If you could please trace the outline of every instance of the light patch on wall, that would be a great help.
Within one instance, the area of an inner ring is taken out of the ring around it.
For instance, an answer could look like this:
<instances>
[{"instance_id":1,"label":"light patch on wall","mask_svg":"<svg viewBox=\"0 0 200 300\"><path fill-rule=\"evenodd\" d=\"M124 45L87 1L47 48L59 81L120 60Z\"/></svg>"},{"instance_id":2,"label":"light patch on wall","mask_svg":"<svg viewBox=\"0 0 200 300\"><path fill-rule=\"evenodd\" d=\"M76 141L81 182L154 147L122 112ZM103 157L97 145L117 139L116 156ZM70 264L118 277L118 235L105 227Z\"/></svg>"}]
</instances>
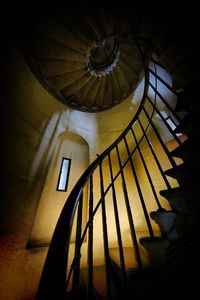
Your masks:
<instances>
[{"instance_id":1,"label":"light patch on wall","mask_svg":"<svg viewBox=\"0 0 200 300\"><path fill-rule=\"evenodd\" d=\"M72 110L69 115L69 126L68 130L77 134L78 134L84 138L90 146L90 161L91 161L95 158L96 152L97 154L96 145L98 144L99 136L99 129L98 125L97 114L95 113L89 113Z\"/></svg>"},{"instance_id":2,"label":"light patch on wall","mask_svg":"<svg viewBox=\"0 0 200 300\"><path fill-rule=\"evenodd\" d=\"M33 162L28 176L30 181L33 181L42 161L45 157L45 154L49 156L52 153L55 143L56 136L55 135L57 129L59 125L60 119L60 115L59 113L55 113L49 121L48 124L45 129L41 140L39 145Z\"/></svg>"}]
</instances>

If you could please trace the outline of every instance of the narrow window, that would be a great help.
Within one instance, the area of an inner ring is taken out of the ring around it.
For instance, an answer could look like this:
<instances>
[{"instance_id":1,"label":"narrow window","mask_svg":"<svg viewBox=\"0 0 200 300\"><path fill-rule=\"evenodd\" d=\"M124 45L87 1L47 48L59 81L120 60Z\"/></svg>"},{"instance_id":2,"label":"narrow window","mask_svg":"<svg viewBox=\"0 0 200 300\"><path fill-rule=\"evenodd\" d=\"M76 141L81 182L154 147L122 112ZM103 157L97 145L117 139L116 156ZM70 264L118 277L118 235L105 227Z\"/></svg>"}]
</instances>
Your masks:
<instances>
[{"instance_id":1,"label":"narrow window","mask_svg":"<svg viewBox=\"0 0 200 300\"><path fill-rule=\"evenodd\" d=\"M57 187L57 191L66 191L67 189L68 182L70 169L71 161L72 160L64 157L63 156L61 166L59 174L58 182Z\"/></svg>"}]
</instances>

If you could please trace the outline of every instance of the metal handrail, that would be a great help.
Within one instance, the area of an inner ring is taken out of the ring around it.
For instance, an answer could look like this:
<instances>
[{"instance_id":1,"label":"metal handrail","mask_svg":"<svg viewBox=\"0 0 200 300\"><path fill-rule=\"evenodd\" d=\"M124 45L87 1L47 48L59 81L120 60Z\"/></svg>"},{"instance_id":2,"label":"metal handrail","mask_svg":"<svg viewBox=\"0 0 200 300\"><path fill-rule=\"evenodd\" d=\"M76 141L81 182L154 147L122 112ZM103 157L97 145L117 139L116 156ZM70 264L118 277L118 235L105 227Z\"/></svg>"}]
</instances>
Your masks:
<instances>
[{"instance_id":1,"label":"metal handrail","mask_svg":"<svg viewBox=\"0 0 200 300\"><path fill-rule=\"evenodd\" d=\"M94 160L77 182L69 196L64 206L58 221L50 244L49 249L44 266L37 295L37 299L45 299L51 296L55 296L59 299L66 299L66 274L71 231L74 217L77 206L81 198L84 186L91 177L95 169L100 166L105 158L108 157L113 149L118 148L119 143L124 140L126 141L126 134L130 131L132 131L132 127L139 118L140 113L144 112L144 105L147 98L149 83L149 72L146 59L142 51L141 45L137 43L144 66L144 73L145 81L142 100L138 109L134 117L120 136L115 140L116 141ZM105 191L102 186L101 193L101 197L92 213L90 210L90 216L82 235L80 238L78 247L81 247L88 229L89 228L98 209L103 202L106 194L112 186L112 182ZM138 149L141 142L146 137L146 133L151 123L156 107L156 92L151 115L140 139L131 153L128 149L129 157L122 168L123 168L128 161L132 164L132 169L134 169L131 158L134 152ZM79 263L81 253L80 255L74 257L67 279L67 284L68 284L74 267ZM150 235L154 235L146 211L145 216L147 218L150 234ZM120 172L112 178L113 183L115 181ZM145 209L144 201L142 199L142 205ZM138 255L138 259L140 262L140 258ZM157 76L155 76L155 77L157 81Z\"/></svg>"}]
</instances>

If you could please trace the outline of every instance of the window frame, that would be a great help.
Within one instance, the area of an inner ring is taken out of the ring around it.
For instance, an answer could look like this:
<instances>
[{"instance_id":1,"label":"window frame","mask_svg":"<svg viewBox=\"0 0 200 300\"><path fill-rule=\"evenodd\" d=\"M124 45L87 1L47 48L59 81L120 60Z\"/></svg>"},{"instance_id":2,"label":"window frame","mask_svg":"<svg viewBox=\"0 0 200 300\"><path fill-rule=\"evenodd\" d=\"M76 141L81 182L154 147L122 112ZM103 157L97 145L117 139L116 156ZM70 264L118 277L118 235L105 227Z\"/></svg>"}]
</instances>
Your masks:
<instances>
[{"instance_id":1,"label":"window frame","mask_svg":"<svg viewBox=\"0 0 200 300\"><path fill-rule=\"evenodd\" d=\"M62 157L62 161L61 162L59 174L58 179L56 190L57 191L62 192L66 192L67 190L69 179L70 170L71 164L71 159L66 157ZM59 188L61 176L63 167L63 164L66 159L69 162L68 165L67 173L66 178L65 185L64 189L61 189Z\"/></svg>"}]
</instances>

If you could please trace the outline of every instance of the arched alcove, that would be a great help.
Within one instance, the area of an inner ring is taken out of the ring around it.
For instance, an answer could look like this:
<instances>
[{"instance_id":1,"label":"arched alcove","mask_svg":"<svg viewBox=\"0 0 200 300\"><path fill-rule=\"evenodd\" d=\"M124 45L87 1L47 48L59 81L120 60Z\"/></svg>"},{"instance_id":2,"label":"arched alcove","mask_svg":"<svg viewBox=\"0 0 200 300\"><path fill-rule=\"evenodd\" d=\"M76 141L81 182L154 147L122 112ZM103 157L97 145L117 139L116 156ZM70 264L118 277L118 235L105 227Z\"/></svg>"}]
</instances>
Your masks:
<instances>
[{"instance_id":1,"label":"arched alcove","mask_svg":"<svg viewBox=\"0 0 200 300\"><path fill-rule=\"evenodd\" d=\"M78 134L71 132L62 132L59 136L56 144L46 179L40 199L30 236L28 243L28 247L36 247L47 246L51 239L56 223L66 200L74 185L81 175L89 165L89 147L86 141ZM57 188L63 157L69 159L71 163L70 165L68 182L66 191L58 191ZM84 195L83 213L86 218L87 210L87 195ZM72 241L73 243L75 233L72 232Z\"/></svg>"}]
</instances>

